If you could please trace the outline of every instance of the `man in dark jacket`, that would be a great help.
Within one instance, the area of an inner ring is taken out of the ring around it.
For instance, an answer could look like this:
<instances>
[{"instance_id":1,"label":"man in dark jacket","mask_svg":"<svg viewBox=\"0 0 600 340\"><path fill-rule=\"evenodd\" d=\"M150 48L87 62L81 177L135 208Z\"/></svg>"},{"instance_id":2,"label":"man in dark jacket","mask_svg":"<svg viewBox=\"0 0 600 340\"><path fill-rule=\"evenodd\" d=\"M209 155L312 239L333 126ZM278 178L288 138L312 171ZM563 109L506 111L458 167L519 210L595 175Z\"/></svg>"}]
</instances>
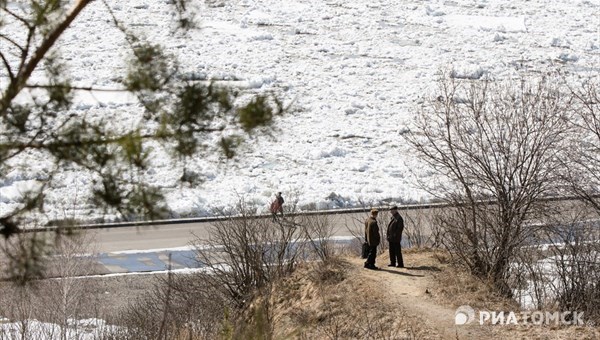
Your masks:
<instances>
[{"instance_id":1,"label":"man in dark jacket","mask_svg":"<svg viewBox=\"0 0 600 340\"><path fill-rule=\"evenodd\" d=\"M402 234L404 227L404 222L402 217L398 212L398 208L394 206L390 208L390 212L392 216L391 220L388 225L387 230L387 239L389 243L389 248L390 262L389 266L393 267L396 266L400 268L404 268L403 257L402 258L401 247Z\"/></svg>"},{"instance_id":2,"label":"man in dark jacket","mask_svg":"<svg viewBox=\"0 0 600 340\"><path fill-rule=\"evenodd\" d=\"M366 268L375 270L380 268L375 266L376 257L377 253L377 247L380 243L380 236L378 224L376 219L378 214L378 209L371 209L371 215L365 222L365 240L369 247L367 259L363 266Z\"/></svg>"}]
</instances>

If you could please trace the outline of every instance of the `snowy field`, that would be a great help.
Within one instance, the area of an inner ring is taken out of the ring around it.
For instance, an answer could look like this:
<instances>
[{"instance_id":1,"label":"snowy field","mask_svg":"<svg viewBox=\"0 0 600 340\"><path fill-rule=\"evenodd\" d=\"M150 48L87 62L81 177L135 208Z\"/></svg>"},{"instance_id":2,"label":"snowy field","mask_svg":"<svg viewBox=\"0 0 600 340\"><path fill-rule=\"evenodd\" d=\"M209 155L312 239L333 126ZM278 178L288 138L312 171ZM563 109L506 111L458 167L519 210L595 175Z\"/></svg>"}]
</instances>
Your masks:
<instances>
[{"instance_id":1,"label":"snowy field","mask_svg":"<svg viewBox=\"0 0 600 340\"><path fill-rule=\"evenodd\" d=\"M109 1L116 16L165 46L168 52L177 55L187 73L196 79L218 79L246 89L247 93L273 92L291 109L277 124L273 136L249 141L250 150L235 162L224 162L213 156L191 160L193 168L206 176L204 184L197 188L178 188L169 160L158 155L147 175L151 183L165 187L174 217L208 216L217 208L234 205L240 194L252 201L258 212L265 211L275 192L282 191L288 200L297 199L301 207L315 203L317 208L332 208L376 204L385 200L399 203L428 201L428 196L416 186L417 179L433 182L432 173L420 165L402 138L418 105L431 95L439 69L452 70L455 76L475 79L487 75L497 78L513 76L524 70L543 72L557 68L584 76L597 75L600 69L600 0L469 1L297 0L210 0L199 7L200 29L184 39L171 35L166 23L174 16L165 0ZM100 2L94 2L87 8L60 42L62 53L69 63L74 85L118 88L115 75L124 74L127 49L119 31L112 27L107 11ZM95 212L85 204L90 177L66 171L58 179L46 206L49 218L94 216ZM142 109L130 97L108 93L94 94L81 93L72 109L75 113L109 118L115 129L131 127ZM0 216L8 213L18 202L22 191L42 178L47 165L43 159L20 159L24 167L0 180ZM0 90L6 85L6 74L0 74Z\"/></svg>"},{"instance_id":2,"label":"snowy field","mask_svg":"<svg viewBox=\"0 0 600 340\"><path fill-rule=\"evenodd\" d=\"M63 328L55 324L42 322L35 320L26 320L22 322L11 322L7 319L0 316L0 339L44 339L48 340L61 339L93 340L102 338L102 334L109 334L117 331L117 327L108 325L105 321L100 319L86 319L82 320L68 319L68 327Z\"/></svg>"}]
</instances>

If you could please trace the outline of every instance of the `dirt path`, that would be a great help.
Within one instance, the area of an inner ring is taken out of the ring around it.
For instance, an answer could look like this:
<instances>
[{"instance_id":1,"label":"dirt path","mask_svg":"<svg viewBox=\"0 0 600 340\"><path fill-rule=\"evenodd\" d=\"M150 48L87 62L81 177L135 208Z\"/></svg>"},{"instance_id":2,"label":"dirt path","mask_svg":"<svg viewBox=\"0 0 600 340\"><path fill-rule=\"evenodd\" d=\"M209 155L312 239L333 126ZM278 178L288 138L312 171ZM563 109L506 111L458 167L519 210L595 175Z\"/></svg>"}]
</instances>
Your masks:
<instances>
[{"instance_id":1,"label":"dirt path","mask_svg":"<svg viewBox=\"0 0 600 340\"><path fill-rule=\"evenodd\" d=\"M427 327L437 331L441 339L489 339L494 338L490 330L477 324L465 325L455 325L455 308L437 303L430 294L434 286L434 274L441 270L418 254L410 254L404 258L408 268L386 267L387 259L382 257L377 260L380 270L361 270L357 272L364 282L369 282L383 290L385 296L389 298L389 302L400 304L406 313L422 321ZM351 259L350 261L358 266L362 266L363 260L359 259Z\"/></svg>"}]
</instances>

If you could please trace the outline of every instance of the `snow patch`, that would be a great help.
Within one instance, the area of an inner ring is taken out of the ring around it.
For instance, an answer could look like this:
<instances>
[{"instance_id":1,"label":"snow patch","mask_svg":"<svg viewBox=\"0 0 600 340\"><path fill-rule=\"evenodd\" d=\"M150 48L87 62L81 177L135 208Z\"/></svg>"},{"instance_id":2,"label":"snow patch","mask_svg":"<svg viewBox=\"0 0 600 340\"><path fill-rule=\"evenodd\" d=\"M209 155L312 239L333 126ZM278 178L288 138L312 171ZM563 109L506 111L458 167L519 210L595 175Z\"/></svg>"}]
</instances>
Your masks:
<instances>
[{"instance_id":1,"label":"snow patch","mask_svg":"<svg viewBox=\"0 0 600 340\"><path fill-rule=\"evenodd\" d=\"M563 62L575 62L579 60L579 58L577 55L570 53L566 52L562 52L558 57L559 60Z\"/></svg>"},{"instance_id":2,"label":"snow patch","mask_svg":"<svg viewBox=\"0 0 600 340\"><path fill-rule=\"evenodd\" d=\"M264 34L258 34L254 35L249 38L248 39L249 42L256 41L266 41L273 40L273 36L271 34L267 33L262 33Z\"/></svg>"},{"instance_id":3,"label":"snow patch","mask_svg":"<svg viewBox=\"0 0 600 340\"><path fill-rule=\"evenodd\" d=\"M480 66L472 65L466 65L464 66L460 66L452 69L450 77L458 79L467 79L476 80L481 78L489 72Z\"/></svg>"},{"instance_id":4,"label":"snow patch","mask_svg":"<svg viewBox=\"0 0 600 340\"><path fill-rule=\"evenodd\" d=\"M527 30L524 17L505 17L470 15L447 15L444 20L449 26L457 28L471 27L477 29L485 31L495 31L504 33L511 32L513 33L518 32L526 32Z\"/></svg>"},{"instance_id":5,"label":"snow patch","mask_svg":"<svg viewBox=\"0 0 600 340\"><path fill-rule=\"evenodd\" d=\"M325 158L336 157L343 157L347 154L346 150L336 146L327 146L322 148L324 149L312 151L310 155L310 158L316 160Z\"/></svg>"},{"instance_id":6,"label":"snow patch","mask_svg":"<svg viewBox=\"0 0 600 340\"><path fill-rule=\"evenodd\" d=\"M442 16L446 15L446 13L440 9L438 8L433 7L430 5L426 5L425 7L425 11L428 16L433 16L435 17Z\"/></svg>"}]
</instances>

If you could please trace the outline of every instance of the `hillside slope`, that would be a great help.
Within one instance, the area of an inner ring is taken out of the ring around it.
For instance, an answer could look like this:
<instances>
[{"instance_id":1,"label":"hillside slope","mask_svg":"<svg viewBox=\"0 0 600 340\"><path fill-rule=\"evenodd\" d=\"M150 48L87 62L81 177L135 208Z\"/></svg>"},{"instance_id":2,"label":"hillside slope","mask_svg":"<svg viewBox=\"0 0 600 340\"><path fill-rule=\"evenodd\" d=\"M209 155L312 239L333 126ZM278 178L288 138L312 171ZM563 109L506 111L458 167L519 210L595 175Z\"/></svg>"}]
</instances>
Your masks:
<instances>
[{"instance_id":1,"label":"hillside slope","mask_svg":"<svg viewBox=\"0 0 600 340\"><path fill-rule=\"evenodd\" d=\"M352 256L325 266L309 266L300 268L294 275L275 287L271 301L275 319L275 338L354 339L375 338L384 339L599 339L600 327L567 326L563 327L526 325L509 326L499 325L481 325L476 321L466 325L455 325L455 312L459 305L472 305L476 310L505 311L518 311L518 307L514 302L499 297L487 286L447 263L444 254L428 251L410 251L405 254L405 268L390 268L385 266L387 260L385 255L378 258L379 271L373 271L362 268L362 260Z\"/></svg>"}]
</instances>

